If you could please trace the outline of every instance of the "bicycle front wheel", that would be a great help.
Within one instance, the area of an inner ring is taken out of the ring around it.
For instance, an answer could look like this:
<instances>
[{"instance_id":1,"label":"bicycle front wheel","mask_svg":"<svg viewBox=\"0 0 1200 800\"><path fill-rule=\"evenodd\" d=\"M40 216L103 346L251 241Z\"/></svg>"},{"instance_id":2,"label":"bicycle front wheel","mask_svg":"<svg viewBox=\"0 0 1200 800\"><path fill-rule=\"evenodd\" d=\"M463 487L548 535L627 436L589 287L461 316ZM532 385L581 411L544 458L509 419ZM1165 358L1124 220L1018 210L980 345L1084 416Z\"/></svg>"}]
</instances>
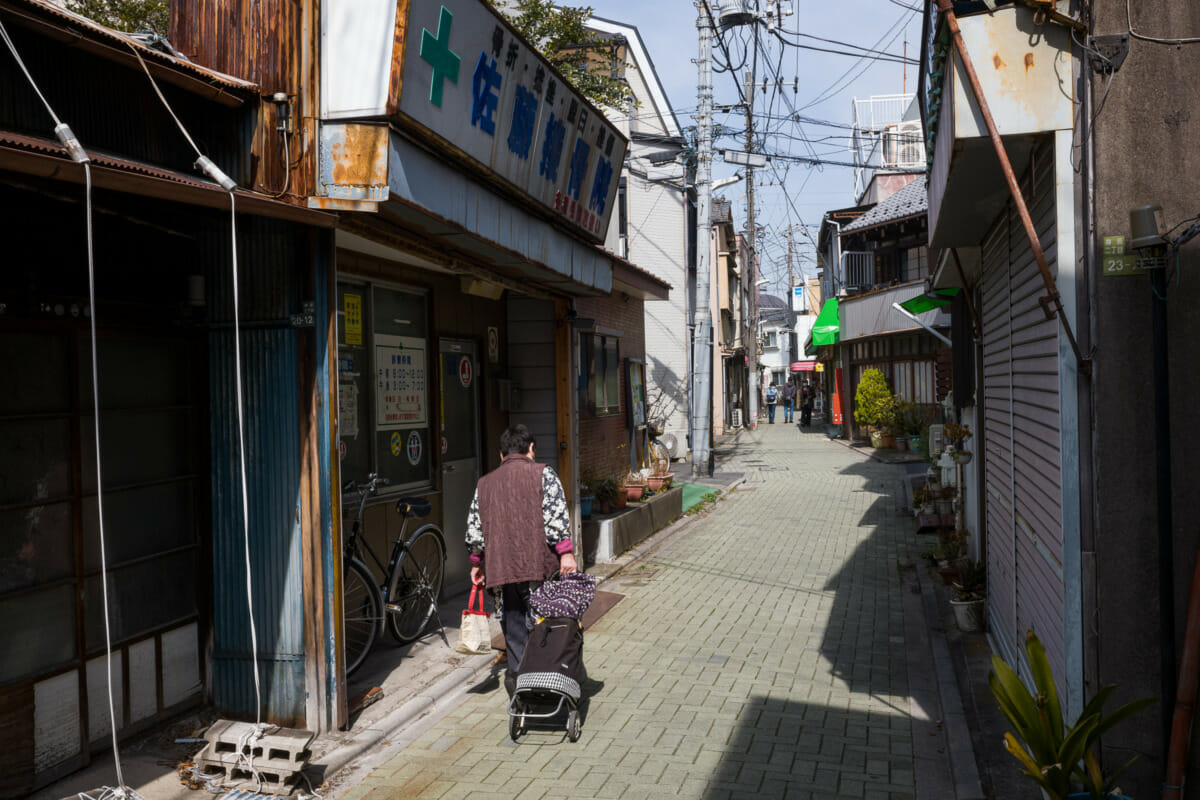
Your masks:
<instances>
[{"instance_id":1,"label":"bicycle front wheel","mask_svg":"<svg viewBox=\"0 0 1200 800\"><path fill-rule=\"evenodd\" d=\"M393 637L401 643L408 643L419 637L436 612L442 586L445 560L445 548L442 536L436 526L429 524L419 529L407 542L390 576L387 595L388 627Z\"/></svg>"},{"instance_id":2,"label":"bicycle front wheel","mask_svg":"<svg viewBox=\"0 0 1200 800\"><path fill-rule=\"evenodd\" d=\"M346 671L348 676L361 666L372 648L379 630L383 614L382 601L378 587L373 576L365 564L356 558L345 559L343 582L343 624Z\"/></svg>"}]
</instances>

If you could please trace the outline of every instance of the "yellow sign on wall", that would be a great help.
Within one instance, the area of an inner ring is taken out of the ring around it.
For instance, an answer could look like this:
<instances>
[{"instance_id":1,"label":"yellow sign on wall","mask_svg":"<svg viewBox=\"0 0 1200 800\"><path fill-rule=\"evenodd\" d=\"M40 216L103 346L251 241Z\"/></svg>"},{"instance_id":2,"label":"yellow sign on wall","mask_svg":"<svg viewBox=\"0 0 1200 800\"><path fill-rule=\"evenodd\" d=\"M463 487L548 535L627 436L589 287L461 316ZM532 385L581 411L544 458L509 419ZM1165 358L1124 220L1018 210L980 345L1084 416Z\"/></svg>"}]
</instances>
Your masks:
<instances>
[{"instance_id":1,"label":"yellow sign on wall","mask_svg":"<svg viewBox=\"0 0 1200 800\"><path fill-rule=\"evenodd\" d=\"M356 294L346 293L344 297L344 309L345 343L349 345L363 345L362 297Z\"/></svg>"}]
</instances>

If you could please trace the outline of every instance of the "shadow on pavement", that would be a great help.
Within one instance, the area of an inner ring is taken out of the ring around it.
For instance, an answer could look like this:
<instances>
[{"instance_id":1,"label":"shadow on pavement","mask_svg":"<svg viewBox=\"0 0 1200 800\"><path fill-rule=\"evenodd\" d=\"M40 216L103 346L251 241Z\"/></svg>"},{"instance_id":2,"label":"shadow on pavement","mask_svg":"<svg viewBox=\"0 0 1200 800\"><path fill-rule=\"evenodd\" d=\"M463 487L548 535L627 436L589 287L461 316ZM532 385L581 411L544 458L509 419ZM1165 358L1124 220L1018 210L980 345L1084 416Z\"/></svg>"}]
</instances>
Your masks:
<instances>
[{"instance_id":1,"label":"shadow on pavement","mask_svg":"<svg viewBox=\"0 0 1200 800\"><path fill-rule=\"evenodd\" d=\"M830 664L832 674L844 680L852 692L866 694L903 695L907 689L903 606L896 600L902 588L898 569L900 561L908 556L895 543L896 538L903 535L882 529L894 515L888 494L880 494L858 521L859 527L874 527L869 536L859 542L842 566L823 586L826 591L835 594L819 652Z\"/></svg>"},{"instance_id":2,"label":"shadow on pavement","mask_svg":"<svg viewBox=\"0 0 1200 800\"><path fill-rule=\"evenodd\" d=\"M916 798L909 719L901 714L865 713L817 704L754 696L743 705L739 716L740 722L702 797L706 800L733 800L737 798L806 798L863 797Z\"/></svg>"}]
</instances>

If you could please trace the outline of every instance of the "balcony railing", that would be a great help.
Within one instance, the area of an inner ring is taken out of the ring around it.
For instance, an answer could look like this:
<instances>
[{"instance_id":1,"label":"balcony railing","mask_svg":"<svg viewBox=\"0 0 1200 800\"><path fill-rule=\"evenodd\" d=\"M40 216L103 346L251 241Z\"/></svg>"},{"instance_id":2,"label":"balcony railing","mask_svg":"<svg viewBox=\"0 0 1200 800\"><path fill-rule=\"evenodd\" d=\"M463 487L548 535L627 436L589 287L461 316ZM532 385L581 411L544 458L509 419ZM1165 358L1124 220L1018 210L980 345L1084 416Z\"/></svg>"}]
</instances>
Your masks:
<instances>
[{"instance_id":1,"label":"balcony railing","mask_svg":"<svg viewBox=\"0 0 1200 800\"><path fill-rule=\"evenodd\" d=\"M875 278L875 254L870 251L850 251L842 253L840 273L842 277L840 289L844 292L853 294L863 291L873 286Z\"/></svg>"},{"instance_id":2,"label":"balcony railing","mask_svg":"<svg viewBox=\"0 0 1200 800\"><path fill-rule=\"evenodd\" d=\"M878 170L921 169L925 166L923 131L919 119L904 120L913 99L912 93L876 96L853 100L852 148L855 166L855 194L861 193Z\"/></svg>"}]
</instances>

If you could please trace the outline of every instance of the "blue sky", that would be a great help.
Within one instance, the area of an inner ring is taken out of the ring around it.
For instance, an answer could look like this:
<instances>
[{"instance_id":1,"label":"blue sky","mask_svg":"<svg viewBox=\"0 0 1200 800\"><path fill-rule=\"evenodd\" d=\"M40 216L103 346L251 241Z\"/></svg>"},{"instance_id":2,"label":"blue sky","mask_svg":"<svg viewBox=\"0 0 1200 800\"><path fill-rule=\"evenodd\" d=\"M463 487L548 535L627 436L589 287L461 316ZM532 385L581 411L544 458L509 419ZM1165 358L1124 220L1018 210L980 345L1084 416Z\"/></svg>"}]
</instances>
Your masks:
<instances>
[{"instance_id":1,"label":"blue sky","mask_svg":"<svg viewBox=\"0 0 1200 800\"><path fill-rule=\"evenodd\" d=\"M866 60L784 46L770 37L769 58L786 84L786 99L771 91L756 94L756 127L773 126L779 132L765 143L766 151L808 156L814 153L835 161L852 161L843 128L783 122L793 108L808 117L849 125L852 118L852 99L914 90L918 68L882 61ZM760 170L756 178L756 222L767 229L760 246L764 277L774 279L763 291L782 296L786 290L786 227L806 223L813 238L824 211L854 204L853 170L844 167L775 162L775 169ZM698 54L697 9L691 0L592 0L595 15L637 25L682 126L694 126ZM919 58L920 14L913 11L922 0L840 0L834 3L812 0L794 0L783 5L794 12L782 23L785 30L900 54L907 50L909 58ZM715 116L715 122L740 133L718 141L716 146L741 149L744 111ZM796 269L815 277L814 249L805 235L795 233ZM730 73L714 74L714 103L738 103L739 96ZM745 223L745 182L723 190L720 194L733 202L735 223L740 229ZM735 61L739 61L749 37L744 28L723 35ZM809 38L789 37L801 43L838 50L847 48ZM717 159L714 163L714 178L735 171Z\"/></svg>"}]
</instances>

